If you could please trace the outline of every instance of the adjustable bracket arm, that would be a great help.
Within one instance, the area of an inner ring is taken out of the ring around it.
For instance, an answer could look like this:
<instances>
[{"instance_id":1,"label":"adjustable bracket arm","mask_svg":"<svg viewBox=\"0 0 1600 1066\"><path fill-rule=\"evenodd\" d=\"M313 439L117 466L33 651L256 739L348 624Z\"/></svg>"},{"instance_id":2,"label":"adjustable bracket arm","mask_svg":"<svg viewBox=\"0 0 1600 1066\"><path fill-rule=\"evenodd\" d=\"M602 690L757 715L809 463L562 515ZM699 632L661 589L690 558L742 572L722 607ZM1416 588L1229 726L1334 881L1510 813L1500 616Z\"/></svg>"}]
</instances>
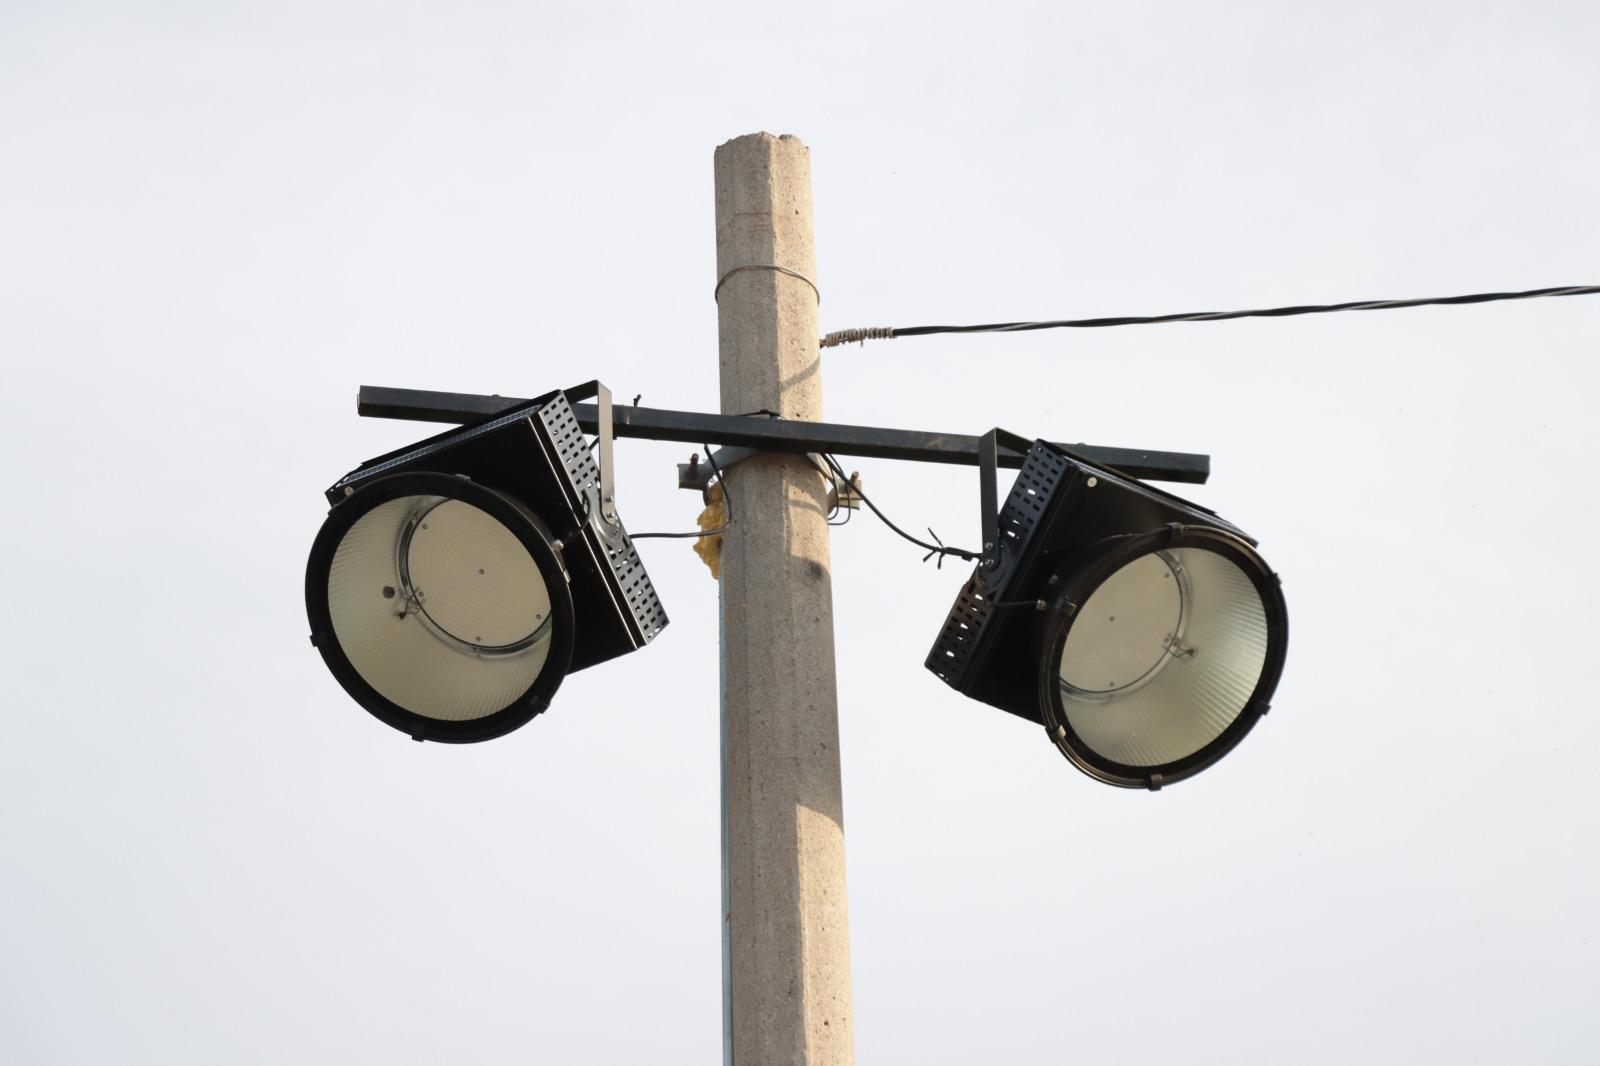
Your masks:
<instances>
[{"instance_id":1,"label":"adjustable bracket arm","mask_svg":"<svg viewBox=\"0 0 1600 1066\"><path fill-rule=\"evenodd\" d=\"M999 450L1002 445L1013 453L1025 456L1032 446L1031 441L997 427L978 438L978 462L980 477L980 497L982 545L979 567L986 571L992 571L999 565L1001 548L1000 538L997 470L999 463Z\"/></svg>"},{"instance_id":2,"label":"adjustable bracket arm","mask_svg":"<svg viewBox=\"0 0 1600 1066\"><path fill-rule=\"evenodd\" d=\"M615 499L615 478L613 452L614 423L611 391L597 379L563 391L569 401L573 402L594 397L597 401L594 422L598 437L598 455L600 516L609 525L615 525L618 520Z\"/></svg>"}]
</instances>

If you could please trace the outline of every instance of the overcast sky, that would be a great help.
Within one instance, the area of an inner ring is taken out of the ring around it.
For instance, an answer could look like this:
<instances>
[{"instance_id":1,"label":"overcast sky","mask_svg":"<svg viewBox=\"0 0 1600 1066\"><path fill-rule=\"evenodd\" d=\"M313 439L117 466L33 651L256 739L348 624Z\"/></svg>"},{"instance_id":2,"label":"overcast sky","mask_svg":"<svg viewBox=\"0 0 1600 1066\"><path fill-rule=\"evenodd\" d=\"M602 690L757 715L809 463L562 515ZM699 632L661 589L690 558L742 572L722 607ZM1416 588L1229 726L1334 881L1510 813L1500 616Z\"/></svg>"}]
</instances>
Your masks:
<instances>
[{"instance_id":1,"label":"overcast sky","mask_svg":"<svg viewBox=\"0 0 1600 1066\"><path fill-rule=\"evenodd\" d=\"M717 143L757 129L799 135L812 149L822 328L1168 312L1596 283L1600 13L1592 4L937 3L7 3L0 7L0 435L4 445L4 743L0 745L0 1061L19 1064L706 1063L721 1056L716 586L684 540L640 545L673 624L645 651L568 678L550 712L504 740L460 748L412 743L351 703L307 643L301 577L327 485L357 463L433 429L355 417L361 383L529 395L596 377L649 405L709 410L717 403L711 160ZM1285 582L1294 635L1272 715L1221 765L1159 794L1110 789L1073 770L1037 727L954 694L921 666L966 570L934 567L864 513L832 538L858 1060L865 1064L1591 1062L1600 1037L1594 613L1599 297L1496 305L1207 324L879 342L825 354L826 414L843 422L1210 452L1213 482L1186 493L1250 531ZM978 537L977 475L961 468L846 460L900 524L968 545ZM620 443L620 509L632 530L689 528L700 502L674 485L686 445Z\"/></svg>"}]
</instances>

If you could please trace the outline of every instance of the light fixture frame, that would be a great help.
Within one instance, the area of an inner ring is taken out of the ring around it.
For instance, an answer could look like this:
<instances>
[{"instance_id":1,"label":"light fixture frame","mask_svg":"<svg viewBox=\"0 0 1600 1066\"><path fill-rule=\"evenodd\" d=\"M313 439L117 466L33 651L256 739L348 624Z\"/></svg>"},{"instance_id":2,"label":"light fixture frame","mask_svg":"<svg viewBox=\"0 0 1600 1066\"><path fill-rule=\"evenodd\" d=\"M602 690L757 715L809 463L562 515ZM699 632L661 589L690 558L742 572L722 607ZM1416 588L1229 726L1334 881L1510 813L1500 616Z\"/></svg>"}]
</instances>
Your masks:
<instances>
[{"instance_id":1,"label":"light fixture frame","mask_svg":"<svg viewBox=\"0 0 1600 1066\"><path fill-rule=\"evenodd\" d=\"M1287 647L1287 614L1277 576L1254 550L1255 540L1213 512L1061 446L995 429L980 438L978 449L983 548L974 570L956 599L925 662L926 668L962 694L1041 725L1066 757L1087 774L1109 784L1154 789L1196 773L1229 752L1268 709L1270 695L1280 679ZM1116 569L1100 570L1101 556L1121 558L1124 564L1145 552L1156 537L1188 538L1229 547L1262 597L1270 631L1267 659L1247 709L1217 738L1182 760L1149 767L1130 767L1093 755L1067 725L1065 738L1058 731L1066 716L1045 691L1056 683L1059 651L1071 622L1061 618L1068 605L1078 605ZM997 504L996 462L1001 447L1026 456L1004 505Z\"/></svg>"},{"instance_id":2,"label":"light fixture frame","mask_svg":"<svg viewBox=\"0 0 1600 1066\"><path fill-rule=\"evenodd\" d=\"M472 743L499 737L527 723L546 708L568 672L572 658L576 630L570 576L547 526L526 506L513 497L463 477L420 470L379 477L345 499L332 510L313 543L306 570L306 602L312 640L328 668L348 694L377 719L421 742ZM505 527L527 550L545 584L549 599L550 646L537 676L527 690L501 710L479 718L459 721L444 720L412 712L379 693L351 662L334 631L327 585L333 561L343 538L359 520L384 503L411 496L436 496L460 501L481 510Z\"/></svg>"},{"instance_id":3,"label":"light fixture frame","mask_svg":"<svg viewBox=\"0 0 1600 1066\"><path fill-rule=\"evenodd\" d=\"M1039 707L1047 733L1065 757L1089 776L1115 786L1156 790L1196 774L1224 757L1248 734L1270 707L1269 696L1280 681L1286 657L1288 630L1287 610L1278 578L1247 540L1217 526L1173 524L1145 533L1119 537L1081 557L1064 561L1050 580L1051 599L1046 601L1044 622L1039 627ZM1112 575L1141 557L1157 552L1187 548L1215 553L1237 567L1248 579L1261 600L1268 638L1263 665L1253 690L1235 719L1216 737L1189 755L1155 766L1126 765L1099 754L1077 735L1065 710L1057 667L1074 623L1094 592Z\"/></svg>"},{"instance_id":4,"label":"light fixture frame","mask_svg":"<svg viewBox=\"0 0 1600 1066\"><path fill-rule=\"evenodd\" d=\"M563 661L563 673L572 673L636 650L653 640L669 621L636 549L617 512L614 485L611 393L598 380L529 399L472 425L446 431L363 463L325 491L332 509L308 562L306 596L313 641L320 647L337 643L327 625L326 574L337 539L325 545L329 525L351 526L360 514L344 511L370 498L366 494L397 476L436 475L492 493L539 534L521 538L544 574L550 552L557 558L560 578L547 577L552 603L564 596L570 605L570 652ZM378 717L420 739L469 742L501 735L537 715L489 715L504 729L441 728L434 718L419 730L403 709L348 683L350 671L332 670L349 693ZM596 398L599 417L595 442L585 435L568 400ZM332 660L323 650L331 670L343 656L342 650ZM312 570L322 574L319 587Z\"/></svg>"}]
</instances>

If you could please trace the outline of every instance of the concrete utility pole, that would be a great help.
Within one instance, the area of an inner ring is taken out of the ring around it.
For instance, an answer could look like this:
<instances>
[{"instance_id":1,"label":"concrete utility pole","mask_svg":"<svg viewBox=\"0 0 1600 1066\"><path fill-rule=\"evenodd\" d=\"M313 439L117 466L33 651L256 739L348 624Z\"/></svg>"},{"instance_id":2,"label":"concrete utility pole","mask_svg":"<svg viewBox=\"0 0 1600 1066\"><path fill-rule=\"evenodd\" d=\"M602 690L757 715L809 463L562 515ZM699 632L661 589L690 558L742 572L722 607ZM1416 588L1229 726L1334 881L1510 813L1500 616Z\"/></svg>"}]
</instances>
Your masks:
<instances>
[{"instance_id":1,"label":"concrete utility pole","mask_svg":"<svg viewBox=\"0 0 1600 1066\"><path fill-rule=\"evenodd\" d=\"M736 519L723 538L721 573L725 1061L732 1066L849 1066L853 1061L853 1034L827 510L828 485L804 456L765 454L739 464L727 474ZM726 415L768 409L788 419L818 421L822 412L809 153L798 138L760 133L732 139L714 153L721 406Z\"/></svg>"}]
</instances>

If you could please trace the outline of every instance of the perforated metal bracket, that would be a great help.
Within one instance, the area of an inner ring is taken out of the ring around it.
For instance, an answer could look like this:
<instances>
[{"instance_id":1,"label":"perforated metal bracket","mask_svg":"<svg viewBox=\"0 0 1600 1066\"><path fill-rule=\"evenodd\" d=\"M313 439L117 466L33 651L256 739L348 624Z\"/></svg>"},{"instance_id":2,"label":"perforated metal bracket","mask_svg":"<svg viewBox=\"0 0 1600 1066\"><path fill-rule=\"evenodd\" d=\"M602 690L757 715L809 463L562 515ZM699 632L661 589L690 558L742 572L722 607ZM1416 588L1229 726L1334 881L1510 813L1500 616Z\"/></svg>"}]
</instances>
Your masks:
<instances>
[{"instance_id":1,"label":"perforated metal bracket","mask_svg":"<svg viewBox=\"0 0 1600 1066\"><path fill-rule=\"evenodd\" d=\"M609 526L617 526L618 520L615 498L615 477L613 455L614 423L611 391L597 379L563 391L570 403L594 397L597 404L597 419L599 487L599 511L601 519Z\"/></svg>"},{"instance_id":2,"label":"perforated metal bracket","mask_svg":"<svg viewBox=\"0 0 1600 1066\"><path fill-rule=\"evenodd\" d=\"M1032 442L1018 435L996 427L979 438L978 447L982 546L979 567L981 571L992 572L999 566L1001 553L997 475L1000 447L1025 456L1032 447Z\"/></svg>"}]
</instances>

